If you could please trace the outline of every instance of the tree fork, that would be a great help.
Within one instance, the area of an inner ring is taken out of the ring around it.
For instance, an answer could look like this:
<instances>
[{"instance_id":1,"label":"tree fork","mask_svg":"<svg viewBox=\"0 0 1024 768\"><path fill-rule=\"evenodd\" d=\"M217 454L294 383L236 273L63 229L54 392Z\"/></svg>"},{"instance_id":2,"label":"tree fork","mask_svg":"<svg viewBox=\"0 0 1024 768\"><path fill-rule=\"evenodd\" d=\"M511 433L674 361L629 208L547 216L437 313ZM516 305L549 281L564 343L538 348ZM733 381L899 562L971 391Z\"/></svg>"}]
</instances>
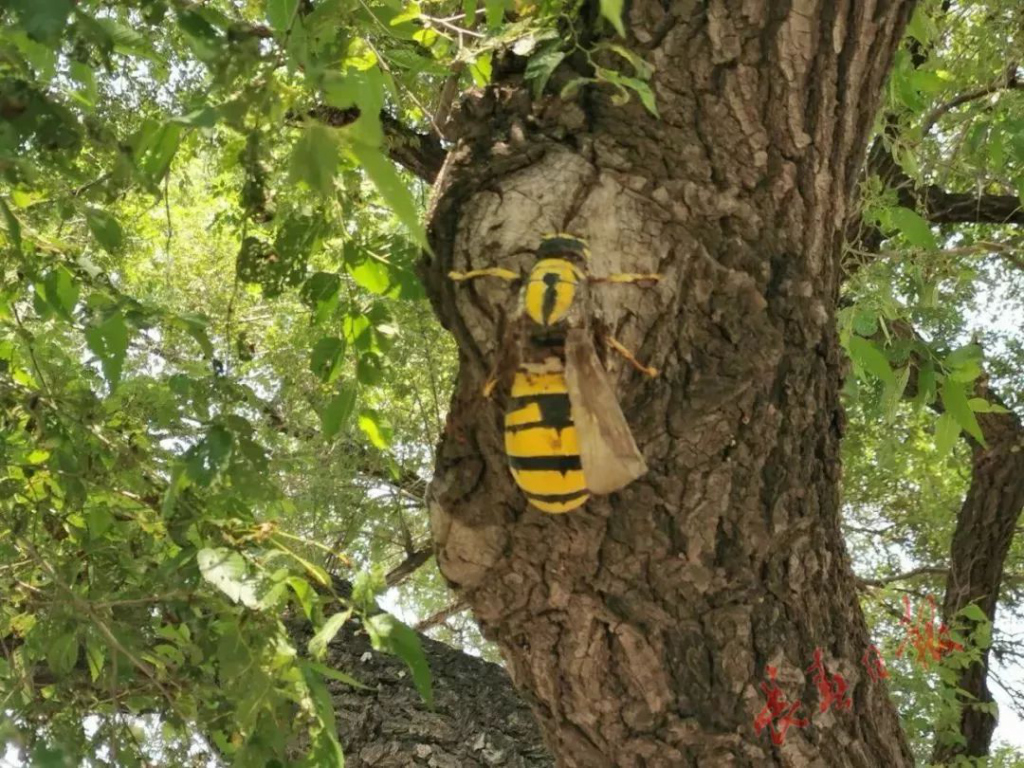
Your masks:
<instances>
[{"instance_id":1,"label":"tree fork","mask_svg":"<svg viewBox=\"0 0 1024 768\"><path fill-rule=\"evenodd\" d=\"M912 759L882 681L871 681L859 662L869 642L838 524L840 351L834 323L842 232L882 84L914 2L766 4L681 3L670 16L660 3L638 1L630 6L629 30L653 66L660 121L634 103L617 107L601 89L586 90L578 104L549 98L534 103L516 74L497 72L493 88L465 99L452 119L456 143L439 178L430 224L433 258L423 269L435 311L460 344L460 374L428 499L440 569L468 601L487 636L499 644L515 685L526 691L557 762L566 766L771 765L910 766ZM632 286L601 286L593 303L618 338L664 373L649 381L627 367L613 369L625 411L651 468L637 483L565 516L547 516L528 508L507 473L501 439L501 395L483 402L478 394L517 298L504 284L452 285L446 273L497 266L522 269L543 232L570 231L590 239L593 273L658 272L666 279L639 297ZM760 689L768 664L778 668L778 684L813 724L791 729L780 747L752 726L766 699ZM854 703L851 710L821 713L808 666L819 647L829 671L846 677ZM558 72L553 90L574 73Z\"/></svg>"}]
</instances>

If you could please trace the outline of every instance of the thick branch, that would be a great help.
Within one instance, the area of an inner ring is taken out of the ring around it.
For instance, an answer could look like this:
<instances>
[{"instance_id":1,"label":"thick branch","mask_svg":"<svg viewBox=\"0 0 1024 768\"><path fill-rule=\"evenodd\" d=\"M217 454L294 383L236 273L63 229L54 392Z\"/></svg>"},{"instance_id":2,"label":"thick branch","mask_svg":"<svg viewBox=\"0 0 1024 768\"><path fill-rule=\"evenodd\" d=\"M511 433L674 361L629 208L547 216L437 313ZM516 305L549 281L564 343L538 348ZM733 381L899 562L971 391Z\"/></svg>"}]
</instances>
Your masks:
<instances>
[{"instance_id":1,"label":"thick branch","mask_svg":"<svg viewBox=\"0 0 1024 768\"><path fill-rule=\"evenodd\" d=\"M971 485L959 513L951 547L950 564L942 613L945 621L950 622L961 609L975 602L990 620L994 620L1006 559L1024 503L1024 429L1014 413L978 413L978 419L988 445L987 449L971 440L973 452ZM955 685L968 693L962 697L961 731L966 741L963 745L936 745L932 762L951 763L957 755L980 757L988 753L996 721L995 717L968 705L972 701L984 703L993 701L986 682L989 672L988 653L986 649L981 662L964 669Z\"/></svg>"},{"instance_id":2,"label":"thick branch","mask_svg":"<svg viewBox=\"0 0 1024 768\"><path fill-rule=\"evenodd\" d=\"M431 134L417 132L386 112L381 111L381 121L387 140L389 157L394 161L428 183L433 183L445 159L446 151L437 137ZM339 109L325 105L319 105L308 112L309 116L333 127L342 127L352 124L360 115L358 108Z\"/></svg>"},{"instance_id":3,"label":"thick branch","mask_svg":"<svg viewBox=\"0 0 1024 768\"><path fill-rule=\"evenodd\" d=\"M1019 419L1013 412L976 413L987 447L968 437L973 456L971 484L958 516L951 544L949 569L919 569L946 573L947 579L942 614L944 621L951 624L960 610L973 602L979 606L989 621L994 623L996 606L1004 579L1003 569L1024 504L1024 431ZM960 730L966 741L963 745L936 744L932 759L936 763L949 764L959 755L981 757L988 754L997 718L968 705L973 702L986 703L993 701L988 688L989 663L987 649L980 662L963 669L955 687L967 693L959 697L962 704ZM998 403L997 398L989 392L983 375L975 383L972 396ZM906 396L913 396L917 391L916 369L907 385ZM914 331L908 326L895 326L902 336L915 336ZM937 400L931 407L940 413L944 408Z\"/></svg>"}]
</instances>

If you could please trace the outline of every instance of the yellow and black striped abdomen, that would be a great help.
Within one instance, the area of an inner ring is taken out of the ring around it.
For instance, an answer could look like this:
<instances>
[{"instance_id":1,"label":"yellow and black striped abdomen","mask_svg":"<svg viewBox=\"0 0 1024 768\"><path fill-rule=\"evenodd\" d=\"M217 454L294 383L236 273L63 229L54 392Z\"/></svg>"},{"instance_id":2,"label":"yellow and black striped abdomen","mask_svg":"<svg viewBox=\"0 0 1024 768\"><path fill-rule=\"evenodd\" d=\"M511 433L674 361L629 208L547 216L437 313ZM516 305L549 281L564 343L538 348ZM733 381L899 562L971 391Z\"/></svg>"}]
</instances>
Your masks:
<instances>
[{"instance_id":1,"label":"yellow and black striped abdomen","mask_svg":"<svg viewBox=\"0 0 1024 768\"><path fill-rule=\"evenodd\" d=\"M581 465L575 425L574 427L562 360L552 357L540 364L525 363L517 370L512 388L510 405L505 417L505 447L513 477L531 503L540 510L552 513L564 513L581 506L589 497Z\"/></svg>"}]
</instances>

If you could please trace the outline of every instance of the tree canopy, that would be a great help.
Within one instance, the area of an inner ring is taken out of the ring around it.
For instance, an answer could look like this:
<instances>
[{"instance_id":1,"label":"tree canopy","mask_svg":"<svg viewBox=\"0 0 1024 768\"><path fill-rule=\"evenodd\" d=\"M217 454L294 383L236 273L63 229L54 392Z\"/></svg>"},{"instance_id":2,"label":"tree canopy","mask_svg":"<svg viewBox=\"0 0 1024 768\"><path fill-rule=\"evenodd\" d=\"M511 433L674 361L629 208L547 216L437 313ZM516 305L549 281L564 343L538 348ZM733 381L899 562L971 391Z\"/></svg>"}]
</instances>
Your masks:
<instances>
[{"instance_id":1,"label":"tree canopy","mask_svg":"<svg viewBox=\"0 0 1024 768\"><path fill-rule=\"evenodd\" d=\"M496 70L516 73L533 91L574 104L595 89L660 120L652 66L629 40L623 2L355 0L5 0L0 8L0 740L31 765L203 764L212 755L230 765L343 765L328 684L357 685L349 670L327 666L324 653L343 625L359 620L376 650L400 656L428 708L433 677L415 630L374 607L382 593L396 612L442 641L497 659L433 566L425 491L446 417L458 350L434 316L417 272L431 187L451 146L448 127L464 93L488 88ZM1024 551L1016 538L1004 558L996 621L974 598L951 604L945 581L958 566L953 542L964 501L982 470L974 458L997 445L1011 458L1024 450L1024 72L1024 24L1015 0L923 2L914 14L890 75L859 184L860 206L848 223L838 332L849 358L842 484L845 532L876 643L914 753L925 763L938 742L959 742L963 708L995 711L992 702L958 699L963 674L991 648L988 679L1003 689L1003 708L1024 717L1022 654ZM947 590L950 651L927 665L908 648L905 596L913 616ZM1024 742L993 750L993 765L1024 764Z\"/></svg>"}]
</instances>

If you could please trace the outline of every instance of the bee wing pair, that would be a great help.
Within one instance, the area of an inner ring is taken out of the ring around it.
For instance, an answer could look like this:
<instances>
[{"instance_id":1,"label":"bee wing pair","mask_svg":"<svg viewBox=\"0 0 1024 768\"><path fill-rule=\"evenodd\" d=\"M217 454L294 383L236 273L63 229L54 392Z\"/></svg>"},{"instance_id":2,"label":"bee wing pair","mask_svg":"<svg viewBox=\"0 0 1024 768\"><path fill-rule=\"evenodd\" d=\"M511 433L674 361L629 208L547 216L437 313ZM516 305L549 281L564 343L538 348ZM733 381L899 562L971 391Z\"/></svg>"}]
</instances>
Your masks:
<instances>
[{"instance_id":1,"label":"bee wing pair","mask_svg":"<svg viewBox=\"0 0 1024 768\"><path fill-rule=\"evenodd\" d=\"M611 493L622 488L647 472L646 463L636 444L607 375L595 351L589 330L585 328L572 328L566 334L566 379L572 410L572 417L577 430L581 463L588 490L594 494L601 495Z\"/></svg>"}]
</instances>

